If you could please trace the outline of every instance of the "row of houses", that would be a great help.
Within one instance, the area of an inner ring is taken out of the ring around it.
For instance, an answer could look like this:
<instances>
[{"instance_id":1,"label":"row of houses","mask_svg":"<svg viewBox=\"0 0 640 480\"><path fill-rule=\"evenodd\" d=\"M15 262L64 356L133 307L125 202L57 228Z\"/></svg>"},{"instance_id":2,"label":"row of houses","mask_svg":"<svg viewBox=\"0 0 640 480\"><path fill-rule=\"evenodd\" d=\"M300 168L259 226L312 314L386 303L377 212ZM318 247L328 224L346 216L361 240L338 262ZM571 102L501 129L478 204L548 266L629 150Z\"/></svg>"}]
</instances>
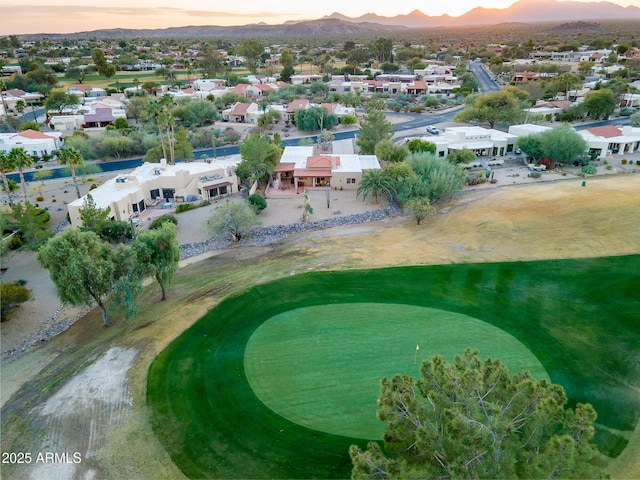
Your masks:
<instances>
[{"instance_id":1,"label":"row of houses","mask_svg":"<svg viewBox=\"0 0 640 480\"><path fill-rule=\"evenodd\" d=\"M347 107L336 103L329 103L313 104L307 99L296 99L286 105L276 104L267 105L264 109L254 102L248 103L242 102L238 102L222 112L222 119L227 122L257 124L260 117L267 112L274 111L279 112L283 121L289 123L293 122L297 109L307 109L313 107L318 107L326 109L329 115L335 115L339 120L346 115L355 115L355 108L351 107Z\"/></svg>"},{"instance_id":2,"label":"row of houses","mask_svg":"<svg viewBox=\"0 0 640 480\"><path fill-rule=\"evenodd\" d=\"M116 176L90 192L97 208L108 209L113 220L132 222L150 206L169 207L176 202L204 200L211 200L238 193L239 185L235 170L239 160L216 159L170 165L163 158L160 163L145 163L128 174ZM356 190L364 172L381 168L376 155L339 154L314 154L314 146L288 146L274 172L270 188L280 194L300 195L308 188L326 188L333 187L345 190ZM83 226L79 211L85 206L86 196L67 204L72 226Z\"/></svg>"},{"instance_id":3,"label":"row of houses","mask_svg":"<svg viewBox=\"0 0 640 480\"><path fill-rule=\"evenodd\" d=\"M553 128L551 127L531 124L511 125L507 132L475 126L451 127L445 129L443 135L422 137L422 139L436 144L437 156L446 157L450 152L464 149L471 150L479 156L489 156L500 157L515 153L518 137L537 134ZM620 127L609 125L610 126L594 127L578 131L587 144L589 157L603 160L613 154L628 154L640 151L640 129L629 126Z\"/></svg>"}]
</instances>

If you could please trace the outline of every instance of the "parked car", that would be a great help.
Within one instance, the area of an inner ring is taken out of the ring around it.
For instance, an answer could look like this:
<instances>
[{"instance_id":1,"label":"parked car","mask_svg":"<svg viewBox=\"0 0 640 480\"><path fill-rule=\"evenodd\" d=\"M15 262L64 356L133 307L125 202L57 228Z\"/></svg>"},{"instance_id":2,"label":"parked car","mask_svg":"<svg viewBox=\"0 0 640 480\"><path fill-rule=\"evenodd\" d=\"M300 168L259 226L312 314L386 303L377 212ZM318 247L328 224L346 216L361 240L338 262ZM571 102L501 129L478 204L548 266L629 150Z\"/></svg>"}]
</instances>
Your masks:
<instances>
[{"instance_id":1,"label":"parked car","mask_svg":"<svg viewBox=\"0 0 640 480\"><path fill-rule=\"evenodd\" d=\"M427 128L426 126L426 131L434 135L439 135L440 132L438 128L432 126L428 126Z\"/></svg>"}]
</instances>

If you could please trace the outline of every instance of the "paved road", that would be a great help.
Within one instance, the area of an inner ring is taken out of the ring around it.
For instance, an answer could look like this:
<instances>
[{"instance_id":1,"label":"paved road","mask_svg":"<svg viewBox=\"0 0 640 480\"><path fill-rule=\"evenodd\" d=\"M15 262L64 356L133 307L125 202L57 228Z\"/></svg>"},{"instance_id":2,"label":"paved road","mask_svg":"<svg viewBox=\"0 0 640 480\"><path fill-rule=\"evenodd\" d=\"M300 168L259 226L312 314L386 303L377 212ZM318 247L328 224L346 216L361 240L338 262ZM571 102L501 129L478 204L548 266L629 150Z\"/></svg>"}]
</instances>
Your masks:
<instances>
[{"instance_id":1,"label":"paved road","mask_svg":"<svg viewBox=\"0 0 640 480\"><path fill-rule=\"evenodd\" d=\"M469 65L469 69L478 80L479 84L479 91L482 93L494 91L499 91L500 87L491 77L484 67L483 63L477 62L470 62Z\"/></svg>"},{"instance_id":2,"label":"paved road","mask_svg":"<svg viewBox=\"0 0 640 480\"><path fill-rule=\"evenodd\" d=\"M422 128L429 125L450 122L459 109L464 107L460 106L440 113L424 113L420 114L387 112L387 116L397 116L410 119L403 122L398 122L393 125L394 132L398 133ZM136 158L94 162L105 172L133 169L143 164L143 157ZM609 120L574 125L575 130L579 130L607 125L629 125L629 117L619 117ZM231 146L217 147L215 156L221 157L239 154L239 148L236 144ZM355 138L360 132L358 129L334 133L335 140L342 140ZM309 138L315 143L317 138L315 134L307 137L286 138L282 142L283 146L292 146L299 145L301 139ZM53 174L51 178L61 178L69 176L67 168L61 167L51 167ZM194 158L198 159L205 155L209 157L214 157L213 149L194 149ZM32 176L34 171L24 172L25 179L28 183L33 180ZM17 173L11 173L6 176L15 181L19 182L19 177Z\"/></svg>"},{"instance_id":3,"label":"paved road","mask_svg":"<svg viewBox=\"0 0 640 480\"><path fill-rule=\"evenodd\" d=\"M415 129L429 125L450 121L458 109L440 113L428 114L388 113L389 116L394 116L409 117L410 120L394 124L393 127L396 132ZM143 164L143 157L137 157L129 159L94 162L105 172L133 169ZM221 157L239 154L239 147L236 145L229 146L217 147L215 156L212 148L194 150L194 158L199 159L204 155L211 157ZM301 139L305 138L309 138L315 143L317 139L317 135L311 135L307 137L285 138L282 142L282 146L294 146L299 145ZM359 130L351 130L347 131L339 132L334 133L335 140L342 140L355 138L360 132ZM53 174L51 178L61 178L69 176L68 169L63 167L51 167ZM34 171L24 172L25 180L31 182ZM15 181L19 182L19 177L17 173L11 173L6 176Z\"/></svg>"}]
</instances>

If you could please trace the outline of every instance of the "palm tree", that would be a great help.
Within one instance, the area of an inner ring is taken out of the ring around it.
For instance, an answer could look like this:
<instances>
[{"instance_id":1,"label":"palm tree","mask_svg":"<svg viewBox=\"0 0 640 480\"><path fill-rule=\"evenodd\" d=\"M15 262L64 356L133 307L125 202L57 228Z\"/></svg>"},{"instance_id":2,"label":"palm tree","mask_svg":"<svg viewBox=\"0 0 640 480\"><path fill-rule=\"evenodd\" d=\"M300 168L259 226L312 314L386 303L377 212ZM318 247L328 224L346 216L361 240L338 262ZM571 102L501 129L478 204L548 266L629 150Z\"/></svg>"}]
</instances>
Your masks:
<instances>
[{"instance_id":1,"label":"palm tree","mask_svg":"<svg viewBox=\"0 0 640 480\"><path fill-rule=\"evenodd\" d=\"M175 163L174 143L175 145L174 134L175 123L170 108L172 101L170 95L165 95L161 98L154 97L150 99L147 105L146 110L147 117L153 121L157 127L162 148L164 158L168 160L171 164Z\"/></svg>"},{"instance_id":2,"label":"palm tree","mask_svg":"<svg viewBox=\"0 0 640 480\"><path fill-rule=\"evenodd\" d=\"M26 107L26 105L24 101L22 100L19 100L15 102L15 108L22 117L22 115Z\"/></svg>"},{"instance_id":3,"label":"palm tree","mask_svg":"<svg viewBox=\"0 0 640 480\"><path fill-rule=\"evenodd\" d=\"M15 147L10 150L8 156L13 166L18 169L19 174L24 197L25 201L27 200L27 194L26 183L24 178L23 169L26 167L30 167L33 165L33 161L32 157L28 155L24 149L20 147Z\"/></svg>"},{"instance_id":4,"label":"palm tree","mask_svg":"<svg viewBox=\"0 0 640 480\"><path fill-rule=\"evenodd\" d=\"M12 204L11 192L6 174L6 173L14 170L15 168L13 161L5 151L0 151L0 173L2 177L2 180L8 195L9 204Z\"/></svg>"},{"instance_id":5,"label":"palm tree","mask_svg":"<svg viewBox=\"0 0 640 480\"><path fill-rule=\"evenodd\" d=\"M356 199L361 193L363 196L363 202L370 193L372 196L375 204L377 204L378 197L383 194L387 194L395 193L395 189L392 181L386 173L386 172L380 169L365 171L357 189L357 194Z\"/></svg>"},{"instance_id":6,"label":"palm tree","mask_svg":"<svg viewBox=\"0 0 640 480\"><path fill-rule=\"evenodd\" d=\"M68 165L71 172L72 180L74 184L77 194L77 198L81 198L79 188L77 183L75 166L84 166L84 159L82 155L79 151L72 147L62 147L59 151L57 155L58 162L62 165Z\"/></svg>"}]
</instances>

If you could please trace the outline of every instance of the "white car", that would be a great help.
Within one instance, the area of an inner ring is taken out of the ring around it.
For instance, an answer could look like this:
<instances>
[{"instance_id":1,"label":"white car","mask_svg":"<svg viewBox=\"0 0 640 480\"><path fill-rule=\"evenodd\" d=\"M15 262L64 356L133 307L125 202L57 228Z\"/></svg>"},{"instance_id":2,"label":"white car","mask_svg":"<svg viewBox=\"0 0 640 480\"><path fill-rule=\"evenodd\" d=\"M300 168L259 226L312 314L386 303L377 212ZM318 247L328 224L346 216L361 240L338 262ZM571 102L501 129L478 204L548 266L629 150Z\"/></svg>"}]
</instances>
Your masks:
<instances>
[{"instance_id":1,"label":"white car","mask_svg":"<svg viewBox=\"0 0 640 480\"><path fill-rule=\"evenodd\" d=\"M434 135L439 135L440 132L438 128L432 126L428 126L427 128L426 126L426 131Z\"/></svg>"}]
</instances>

